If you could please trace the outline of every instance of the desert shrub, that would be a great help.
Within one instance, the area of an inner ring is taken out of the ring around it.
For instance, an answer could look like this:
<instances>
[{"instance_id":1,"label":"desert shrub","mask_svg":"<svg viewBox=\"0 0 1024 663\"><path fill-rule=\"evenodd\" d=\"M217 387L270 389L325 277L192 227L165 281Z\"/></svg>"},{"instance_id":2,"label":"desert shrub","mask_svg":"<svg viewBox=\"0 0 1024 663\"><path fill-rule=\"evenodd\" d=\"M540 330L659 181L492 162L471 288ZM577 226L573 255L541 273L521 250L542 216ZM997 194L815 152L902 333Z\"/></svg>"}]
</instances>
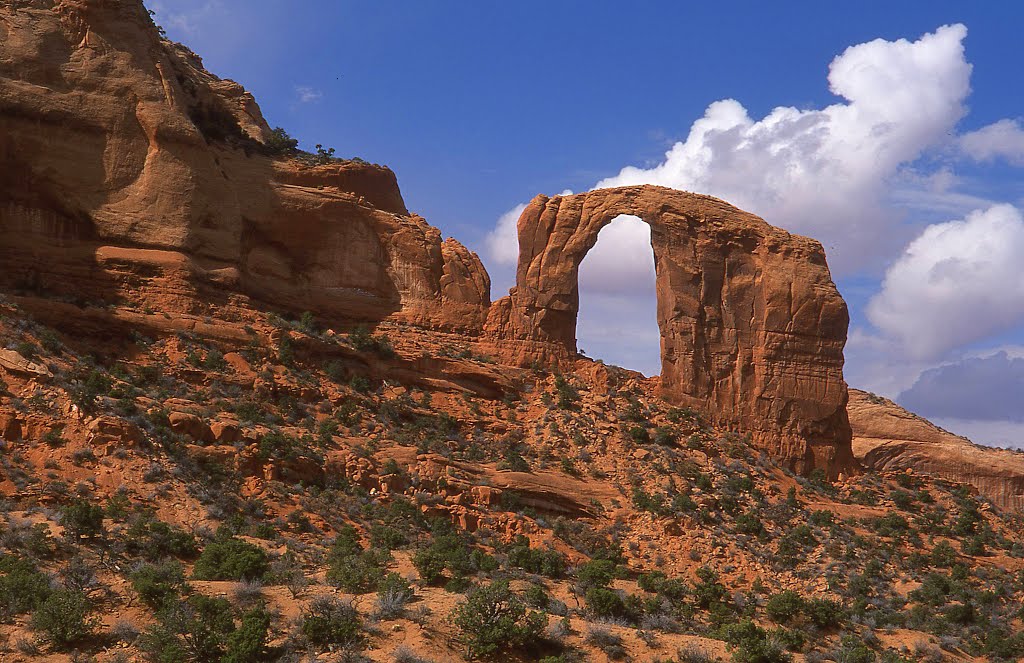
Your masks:
<instances>
[{"instance_id":1,"label":"desert shrub","mask_svg":"<svg viewBox=\"0 0 1024 663\"><path fill-rule=\"evenodd\" d=\"M294 154L297 150L298 144L298 140L292 138L282 127L276 127L270 133L264 143L267 152L272 155L289 155Z\"/></svg>"},{"instance_id":2,"label":"desert shrub","mask_svg":"<svg viewBox=\"0 0 1024 663\"><path fill-rule=\"evenodd\" d=\"M82 592L65 589L59 589L51 593L36 609L32 614L31 625L34 630L42 632L56 649L61 650L91 635L98 621L89 617L91 606L86 596Z\"/></svg>"},{"instance_id":3,"label":"desert shrub","mask_svg":"<svg viewBox=\"0 0 1024 663\"><path fill-rule=\"evenodd\" d=\"M314 599L303 613L301 627L302 634L314 645L321 647L335 645L351 647L360 644L363 640L362 623L357 611L351 603L328 596L319 596Z\"/></svg>"},{"instance_id":4,"label":"desert shrub","mask_svg":"<svg viewBox=\"0 0 1024 663\"><path fill-rule=\"evenodd\" d=\"M831 628L839 626L842 622L845 616L845 611L843 607L839 602L828 599L817 598L813 598L806 601L804 608L805 616L816 626L820 628Z\"/></svg>"},{"instance_id":5,"label":"desert shrub","mask_svg":"<svg viewBox=\"0 0 1024 663\"><path fill-rule=\"evenodd\" d=\"M650 433L647 427L643 425L635 425L628 427L627 434L630 440L636 444L641 445L649 444L651 441Z\"/></svg>"},{"instance_id":6,"label":"desert shrub","mask_svg":"<svg viewBox=\"0 0 1024 663\"><path fill-rule=\"evenodd\" d=\"M246 580L263 579L269 568L269 561L267 555L261 548L240 539L229 537L213 541L204 548L193 568L193 576L200 580Z\"/></svg>"},{"instance_id":7,"label":"desert shrub","mask_svg":"<svg viewBox=\"0 0 1024 663\"><path fill-rule=\"evenodd\" d=\"M126 549L130 552L148 559L158 559L169 556L187 558L196 554L198 548L194 535L155 518L147 514L136 519L126 531L124 539Z\"/></svg>"},{"instance_id":8,"label":"desert shrub","mask_svg":"<svg viewBox=\"0 0 1024 663\"><path fill-rule=\"evenodd\" d=\"M166 561L159 564L144 564L135 569L129 576L130 581L133 589L147 605L155 609L159 609L173 599L177 599L178 595L185 587L184 571L179 563L174 561Z\"/></svg>"},{"instance_id":9,"label":"desert shrub","mask_svg":"<svg viewBox=\"0 0 1024 663\"><path fill-rule=\"evenodd\" d=\"M847 635L842 637L839 646L831 654L831 658L838 663L874 663L876 656L875 652L865 645L863 641L854 636Z\"/></svg>"},{"instance_id":10,"label":"desert shrub","mask_svg":"<svg viewBox=\"0 0 1024 663\"><path fill-rule=\"evenodd\" d=\"M713 570L707 567L700 567L696 572L699 582L694 585L692 593L695 604L702 609L711 609L728 602L728 590L718 580L718 574Z\"/></svg>"},{"instance_id":11,"label":"desert shrub","mask_svg":"<svg viewBox=\"0 0 1024 663\"><path fill-rule=\"evenodd\" d=\"M632 502L636 508L658 515L663 515L667 512L664 495L659 494L654 494L646 492L641 486L634 486L632 490Z\"/></svg>"},{"instance_id":12,"label":"desert shrub","mask_svg":"<svg viewBox=\"0 0 1024 663\"><path fill-rule=\"evenodd\" d=\"M67 390L72 402L85 412L90 413L94 411L97 399L102 395L109 392L112 384L111 377L94 368L87 372L76 376L72 381Z\"/></svg>"},{"instance_id":13,"label":"desert shrub","mask_svg":"<svg viewBox=\"0 0 1024 663\"><path fill-rule=\"evenodd\" d=\"M141 649L147 653L151 659L159 662L176 663L180 661L220 661L226 652L227 639L235 629L234 619L230 603L222 598L214 598L196 594L183 601L168 602L158 613L158 622L145 632L139 642Z\"/></svg>"},{"instance_id":14,"label":"desert shrub","mask_svg":"<svg viewBox=\"0 0 1024 663\"><path fill-rule=\"evenodd\" d=\"M452 621L458 631L458 640L465 645L470 656L486 656L502 650L518 648L539 640L546 625L546 618L540 613L527 610L525 602L511 591L506 581L497 581L472 592L465 602L456 607L452 613Z\"/></svg>"},{"instance_id":15,"label":"desert shrub","mask_svg":"<svg viewBox=\"0 0 1024 663\"><path fill-rule=\"evenodd\" d=\"M565 559L563 555L555 550L534 548L530 547L528 538L519 535L508 550L508 565L513 568L519 568L529 572L552 578L558 578L564 574L565 566Z\"/></svg>"},{"instance_id":16,"label":"desert shrub","mask_svg":"<svg viewBox=\"0 0 1024 663\"><path fill-rule=\"evenodd\" d=\"M51 590L49 579L44 573L39 572L31 561L8 555L0 555L0 617L5 621L16 615L25 613L34 609L49 597Z\"/></svg>"},{"instance_id":17,"label":"desert shrub","mask_svg":"<svg viewBox=\"0 0 1024 663\"><path fill-rule=\"evenodd\" d=\"M580 399L578 391L562 376L560 375L555 378L555 388L558 399L557 403L559 408L567 410L575 409Z\"/></svg>"},{"instance_id":18,"label":"desert shrub","mask_svg":"<svg viewBox=\"0 0 1024 663\"><path fill-rule=\"evenodd\" d=\"M376 603L377 614L384 618L391 618L399 616L404 612L405 606L414 596L414 591L408 582L397 573L388 573L377 585L378 596Z\"/></svg>"},{"instance_id":19,"label":"desert shrub","mask_svg":"<svg viewBox=\"0 0 1024 663\"><path fill-rule=\"evenodd\" d=\"M445 534L438 536L434 536L429 546L418 550L414 555L412 561L422 579L428 584L438 584L444 577L446 570L452 578L460 578L477 571L490 571L495 569L497 565L494 559L478 550L472 549L465 538L456 534Z\"/></svg>"},{"instance_id":20,"label":"desert shrub","mask_svg":"<svg viewBox=\"0 0 1024 663\"><path fill-rule=\"evenodd\" d=\"M804 606L804 600L800 595L791 590L786 590L770 597L766 604L765 611L769 618L778 623L783 624L788 623L800 613Z\"/></svg>"},{"instance_id":21,"label":"desert shrub","mask_svg":"<svg viewBox=\"0 0 1024 663\"><path fill-rule=\"evenodd\" d=\"M584 588L599 587L607 587L615 576L616 564L610 560L595 559L581 566L577 571L577 580Z\"/></svg>"},{"instance_id":22,"label":"desert shrub","mask_svg":"<svg viewBox=\"0 0 1024 663\"><path fill-rule=\"evenodd\" d=\"M353 527L345 526L338 534L328 554L328 570L326 575L328 580L348 592L361 594L374 591L384 576L384 570L391 555L387 551L373 548L364 550L358 542L358 535Z\"/></svg>"},{"instance_id":23,"label":"desert shrub","mask_svg":"<svg viewBox=\"0 0 1024 663\"><path fill-rule=\"evenodd\" d=\"M76 540L85 537L93 537L104 533L103 519L104 515L103 509L100 505L91 503L85 500L78 500L63 508L59 520L68 535Z\"/></svg>"},{"instance_id":24,"label":"desert shrub","mask_svg":"<svg viewBox=\"0 0 1024 663\"><path fill-rule=\"evenodd\" d=\"M726 625L720 629L720 636L727 642L732 654L732 660L736 663L784 663L790 661L791 657L785 652L780 644L766 631L747 619L738 623Z\"/></svg>"},{"instance_id":25,"label":"desert shrub","mask_svg":"<svg viewBox=\"0 0 1024 663\"><path fill-rule=\"evenodd\" d=\"M765 535L766 531L762 522L756 513L748 511L736 517L736 528L738 532L752 536L761 537Z\"/></svg>"},{"instance_id":26,"label":"desert shrub","mask_svg":"<svg viewBox=\"0 0 1024 663\"><path fill-rule=\"evenodd\" d=\"M267 642L270 623L270 615L265 609L257 608L243 614L239 627L228 636L226 642L226 650L224 656L220 659L220 663L246 663L253 661L261 660Z\"/></svg>"},{"instance_id":27,"label":"desert shrub","mask_svg":"<svg viewBox=\"0 0 1024 663\"><path fill-rule=\"evenodd\" d=\"M948 541L942 540L932 550L930 556L930 561L933 566L944 568L948 568L954 565L957 559L957 553Z\"/></svg>"},{"instance_id":28,"label":"desert shrub","mask_svg":"<svg viewBox=\"0 0 1024 663\"><path fill-rule=\"evenodd\" d=\"M389 337L385 335L372 335L366 327L361 326L354 329L348 336L349 343L356 350L365 352L370 351L382 357L387 358L394 356L394 351Z\"/></svg>"},{"instance_id":29,"label":"desert shrub","mask_svg":"<svg viewBox=\"0 0 1024 663\"><path fill-rule=\"evenodd\" d=\"M626 654L621 636L613 632L607 626L594 624L589 626L586 634L585 641L603 651L610 660L620 660L626 658Z\"/></svg>"},{"instance_id":30,"label":"desert shrub","mask_svg":"<svg viewBox=\"0 0 1024 663\"><path fill-rule=\"evenodd\" d=\"M626 612L626 607L621 597L615 591L602 587L593 587L586 591L585 598L587 607L596 617L622 617Z\"/></svg>"}]
</instances>

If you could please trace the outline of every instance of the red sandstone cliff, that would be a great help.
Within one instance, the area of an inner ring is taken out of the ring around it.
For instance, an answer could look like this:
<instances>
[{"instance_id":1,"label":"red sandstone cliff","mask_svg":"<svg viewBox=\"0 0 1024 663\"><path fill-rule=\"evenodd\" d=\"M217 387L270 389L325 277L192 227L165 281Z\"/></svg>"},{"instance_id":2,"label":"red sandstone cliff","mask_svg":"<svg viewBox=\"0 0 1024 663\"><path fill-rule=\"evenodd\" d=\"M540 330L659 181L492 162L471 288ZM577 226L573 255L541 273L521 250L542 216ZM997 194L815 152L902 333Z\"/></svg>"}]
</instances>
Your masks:
<instances>
[{"instance_id":1,"label":"red sandstone cliff","mask_svg":"<svg viewBox=\"0 0 1024 663\"><path fill-rule=\"evenodd\" d=\"M638 214L653 226L664 372L661 390L669 400L699 408L717 422L750 434L753 443L800 472L824 466L834 475L852 467L841 362L848 318L818 242L789 234L717 199L655 187L629 187L533 201L520 220L521 254L517 286L511 297L491 305L489 277L476 256L407 210L391 170L357 161L317 165L271 154L264 144L270 131L254 99L238 85L207 73L196 54L162 39L140 1L38 0L0 5L0 288L20 295L23 306L70 324L132 319L138 311L236 319L251 306L314 311L322 320L410 325L409 330L458 333L507 364L570 367L576 356L577 268L602 227L620 213Z\"/></svg>"},{"instance_id":2,"label":"red sandstone cliff","mask_svg":"<svg viewBox=\"0 0 1024 663\"><path fill-rule=\"evenodd\" d=\"M850 389L849 413L853 432L853 451L858 460L869 470L912 470L916 472L972 485L997 505L1017 509L1024 508L1024 454L1007 450L978 446L967 439L945 431L925 419L905 410L891 401L862 391Z\"/></svg>"},{"instance_id":3,"label":"red sandstone cliff","mask_svg":"<svg viewBox=\"0 0 1024 663\"><path fill-rule=\"evenodd\" d=\"M253 98L238 85L207 74L196 55L161 38L141 2L107 2L99 0L53 0L0 6L0 256L4 286L99 304L116 303L164 310L201 312L204 302L225 303L238 294L298 310L311 309L341 316L377 320L397 313L429 327L478 327L488 301L479 276L465 271L476 259L451 239L446 258L439 231L406 210L393 173L382 166L348 162L311 167L289 159L270 159L261 143L270 132Z\"/></svg>"}]
</instances>

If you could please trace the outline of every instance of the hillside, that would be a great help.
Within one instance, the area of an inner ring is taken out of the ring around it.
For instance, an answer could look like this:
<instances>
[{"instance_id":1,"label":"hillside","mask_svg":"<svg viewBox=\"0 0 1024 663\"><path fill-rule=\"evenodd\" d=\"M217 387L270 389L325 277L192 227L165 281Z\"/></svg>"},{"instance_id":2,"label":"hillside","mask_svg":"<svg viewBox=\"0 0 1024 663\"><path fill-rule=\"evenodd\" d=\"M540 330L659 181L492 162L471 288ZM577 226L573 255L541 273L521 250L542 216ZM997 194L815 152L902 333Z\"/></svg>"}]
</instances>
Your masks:
<instances>
[{"instance_id":1,"label":"hillside","mask_svg":"<svg viewBox=\"0 0 1024 663\"><path fill-rule=\"evenodd\" d=\"M490 658L516 660L807 661L1017 660L1024 656L1024 523L1006 483L974 480L991 456L981 451L970 470L949 474L932 462L950 442L939 438L912 463L895 462L923 432L885 423L913 417L853 390L850 410L841 368L849 318L819 245L711 197L645 185L533 200L520 219L520 271L511 294L491 302L489 277L476 256L407 209L394 173L382 166L299 151L283 131L270 130L251 94L206 72L198 55L164 39L139 0L21 0L0 5L0 590L0 658L5 661L440 661ZM576 353L577 268L603 226L620 213L638 213L654 228L664 372L654 379L585 358Z\"/></svg>"}]
</instances>

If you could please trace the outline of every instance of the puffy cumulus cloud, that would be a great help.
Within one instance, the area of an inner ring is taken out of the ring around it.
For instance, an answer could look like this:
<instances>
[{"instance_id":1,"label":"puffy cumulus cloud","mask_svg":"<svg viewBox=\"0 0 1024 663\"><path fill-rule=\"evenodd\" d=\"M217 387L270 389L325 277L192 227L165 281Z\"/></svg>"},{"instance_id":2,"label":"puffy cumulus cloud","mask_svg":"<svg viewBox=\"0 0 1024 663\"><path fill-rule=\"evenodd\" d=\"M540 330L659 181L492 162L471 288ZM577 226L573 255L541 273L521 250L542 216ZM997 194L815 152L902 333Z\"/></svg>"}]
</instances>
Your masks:
<instances>
[{"instance_id":1,"label":"puffy cumulus cloud","mask_svg":"<svg viewBox=\"0 0 1024 663\"><path fill-rule=\"evenodd\" d=\"M879 236L900 239L891 229L901 213L888 203L899 169L919 158L925 151L946 141L965 111L964 101L968 93L971 65L966 62L962 43L967 31L963 25L945 26L912 42L878 40L850 47L832 61L828 78L831 92L847 100L822 109L806 110L782 106L756 121L738 101L729 99L710 104L704 116L693 124L687 139L672 146L661 163L649 169L629 167L597 184L597 188L648 183L712 194L767 218L770 222L820 239L830 251L830 263L841 271L859 268L879 253Z\"/></svg>"},{"instance_id":2,"label":"puffy cumulus cloud","mask_svg":"<svg viewBox=\"0 0 1024 663\"><path fill-rule=\"evenodd\" d=\"M960 138L960 147L968 155L978 161L987 161L999 158L1004 158L1012 163L1024 165L1024 129L1018 121L1009 119L1004 119L975 131L967 133Z\"/></svg>"},{"instance_id":3,"label":"puffy cumulus cloud","mask_svg":"<svg viewBox=\"0 0 1024 663\"><path fill-rule=\"evenodd\" d=\"M1014 358L1004 351L985 357L970 358L924 371L913 385L898 397L898 402L906 408L928 417L980 421L1001 421L1024 424L1024 404L1021 400L1024 389L1024 358Z\"/></svg>"},{"instance_id":4,"label":"puffy cumulus cloud","mask_svg":"<svg viewBox=\"0 0 1024 663\"><path fill-rule=\"evenodd\" d=\"M485 239L489 255L496 264L516 266L519 251L517 227L517 221L526 207L526 203L517 205L500 216L494 228Z\"/></svg>"},{"instance_id":5,"label":"puffy cumulus cloud","mask_svg":"<svg viewBox=\"0 0 1024 663\"><path fill-rule=\"evenodd\" d=\"M938 358L949 350L1012 328L1024 319L1024 281L1020 277L1020 261L1024 253L1024 220L1020 211L1010 205L999 205L969 215L963 220L931 225L906 247L905 251L887 270L880 292L870 300L867 310L869 320L886 335L897 340L903 351L918 359Z\"/></svg>"}]
</instances>

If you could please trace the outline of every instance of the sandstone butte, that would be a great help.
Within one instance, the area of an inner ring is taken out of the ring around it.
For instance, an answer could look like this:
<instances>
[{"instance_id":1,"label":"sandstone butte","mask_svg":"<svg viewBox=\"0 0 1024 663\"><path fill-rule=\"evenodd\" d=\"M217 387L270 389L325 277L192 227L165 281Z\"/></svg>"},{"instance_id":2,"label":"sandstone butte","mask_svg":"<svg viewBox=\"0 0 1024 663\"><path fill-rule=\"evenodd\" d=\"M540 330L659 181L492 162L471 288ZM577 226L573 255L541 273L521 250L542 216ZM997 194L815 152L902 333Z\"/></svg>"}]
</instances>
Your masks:
<instances>
[{"instance_id":1,"label":"sandstone butte","mask_svg":"<svg viewBox=\"0 0 1024 663\"><path fill-rule=\"evenodd\" d=\"M570 370L583 360L577 353L578 267L603 227L619 214L636 214L652 226L662 358L661 395L672 403L695 408L717 424L733 428L788 467L803 474L820 467L831 477L856 470L842 368L849 313L831 278L820 243L773 227L761 219L711 197L651 186L608 189L570 196L534 198L518 222L520 254L515 288L492 303L488 276L478 256L407 210L392 170L356 160L321 163L273 154L265 145L272 134L254 98L239 85L208 74L196 53L160 38L141 1L43 0L0 7L0 286L36 317L92 334L119 323L174 330L202 327L210 335L233 333L203 316L229 320L251 307L313 312L334 324L398 325L406 338L460 338L504 364ZM985 493L1019 494L1015 484L977 479ZM988 460L951 472L969 480Z\"/></svg>"}]
</instances>

